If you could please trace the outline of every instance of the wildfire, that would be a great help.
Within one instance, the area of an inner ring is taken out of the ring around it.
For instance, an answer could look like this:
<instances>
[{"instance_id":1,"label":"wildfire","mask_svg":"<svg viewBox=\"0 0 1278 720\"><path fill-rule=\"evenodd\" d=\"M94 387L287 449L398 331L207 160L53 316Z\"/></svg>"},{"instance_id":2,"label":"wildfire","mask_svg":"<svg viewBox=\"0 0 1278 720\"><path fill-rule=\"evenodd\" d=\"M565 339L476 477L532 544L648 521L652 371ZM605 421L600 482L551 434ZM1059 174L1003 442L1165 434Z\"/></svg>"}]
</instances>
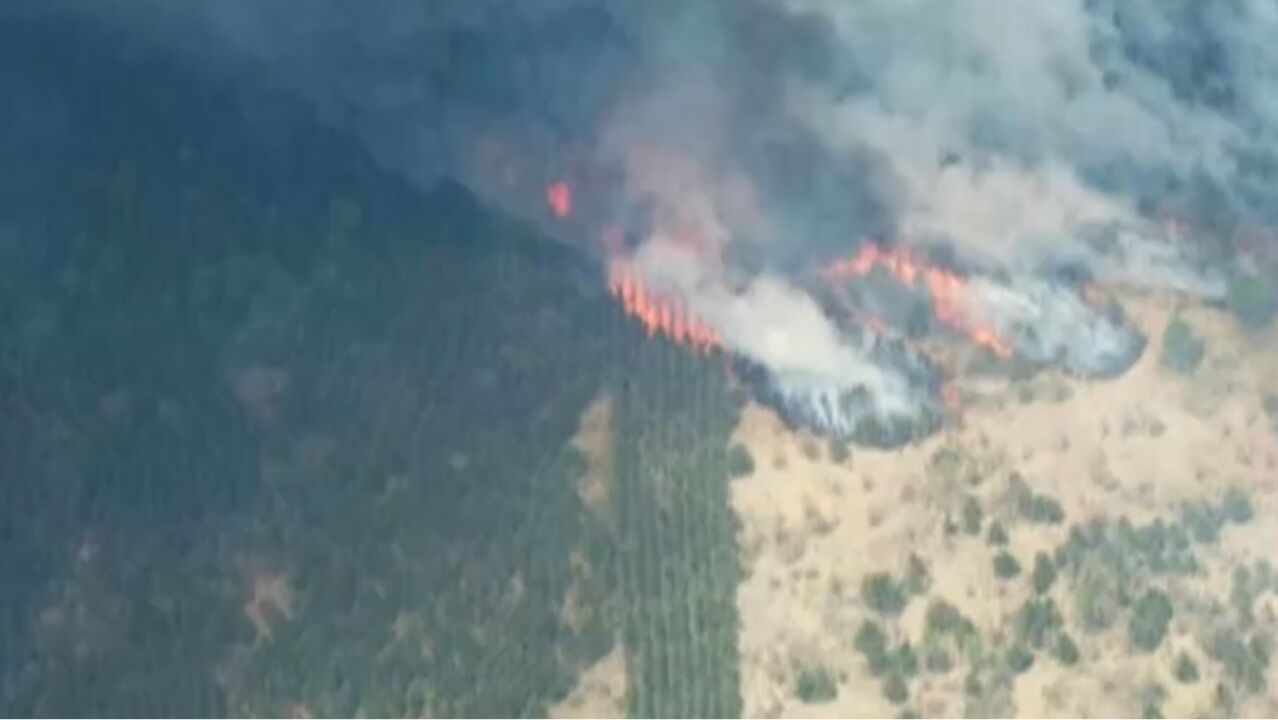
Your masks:
<instances>
[{"instance_id":1,"label":"wildfire","mask_svg":"<svg viewBox=\"0 0 1278 720\"><path fill-rule=\"evenodd\" d=\"M609 264L609 292L620 301L627 315L634 317L642 323L650 337L660 333L676 343L698 352L709 352L721 346L721 338L717 332L700 321L680 302L661 297L651 292L633 269L628 261L614 258Z\"/></svg>"},{"instance_id":2,"label":"wildfire","mask_svg":"<svg viewBox=\"0 0 1278 720\"><path fill-rule=\"evenodd\" d=\"M650 338L659 333L678 344L700 353L708 353L720 347L722 342L720 335L715 330L696 318L682 302L662 296L650 290L628 260L622 257L622 235L620 229L609 225L602 232L601 239L608 256L608 286L610 294L620 301L626 314L638 320L644 326ZM561 220L568 218L572 212L572 189L566 181L560 180L547 185L545 196L548 208L554 217Z\"/></svg>"},{"instance_id":3,"label":"wildfire","mask_svg":"<svg viewBox=\"0 0 1278 720\"><path fill-rule=\"evenodd\" d=\"M903 249L885 249L875 244L866 244L852 258L837 260L825 267L822 274L829 279L842 279L865 276L877 267L883 268L908 287L915 288L921 285L927 290L934 316L945 325L962 331L974 342L989 349L1001 358L1010 358L1013 353L1011 346L999 337L994 328L966 317L962 309L966 283L961 277L948 270L928 265Z\"/></svg>"},{"instance_id":4,"label":"wildfire","mask_svg":"<svg viewBox=\"0 0 1278 720\"><path fill-rule=\"evenodd\" d=\"M572 191L570 186L566 181L560 180L547 185L546 198L547 204L553 216L557 219L567 219L572 213Z\"/></svg>"}]
</instances>

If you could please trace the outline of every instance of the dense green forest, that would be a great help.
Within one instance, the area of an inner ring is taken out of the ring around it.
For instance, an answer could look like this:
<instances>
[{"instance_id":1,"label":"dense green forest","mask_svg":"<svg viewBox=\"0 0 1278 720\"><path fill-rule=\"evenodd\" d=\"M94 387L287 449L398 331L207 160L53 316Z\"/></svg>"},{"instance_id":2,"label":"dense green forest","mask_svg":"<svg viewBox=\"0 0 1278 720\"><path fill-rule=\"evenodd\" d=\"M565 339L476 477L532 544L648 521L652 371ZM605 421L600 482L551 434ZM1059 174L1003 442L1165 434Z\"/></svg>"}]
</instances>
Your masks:
<instances>
[{"instance_id":1,"label":"dense green forest","mask_svg":"<svg viewBox=\"0 0 1278 720\"><path fill-rule=\"evenodd\" d=\"M630 712L643 715L730 715L738 712L733 525L727 502L727 438L738 406L719 363L644 337L600 291L593 267L514 221L486 210L463 188L446 184L426 194L379 170L358 147L318 124L304 106L240 83L195 77L142 49L125 50L91 31L36 21L6 27L0 69L28 95L32 113L61 112L78 144L23 151L28 182L5 189L0 273L0 471L6 487L0 514L0 704L5 714L196 715L542 715L620 635L629 661ZM570 443L584 407L603 391L618 398L616 530L587 513L575 489L584 461ZM569 623L561 609L572 586L585 621ZM55 32L74 51L54 56L38 52ZM583 581L570 560L583 551L596 572Z\"/></svg>"}]
</instances>

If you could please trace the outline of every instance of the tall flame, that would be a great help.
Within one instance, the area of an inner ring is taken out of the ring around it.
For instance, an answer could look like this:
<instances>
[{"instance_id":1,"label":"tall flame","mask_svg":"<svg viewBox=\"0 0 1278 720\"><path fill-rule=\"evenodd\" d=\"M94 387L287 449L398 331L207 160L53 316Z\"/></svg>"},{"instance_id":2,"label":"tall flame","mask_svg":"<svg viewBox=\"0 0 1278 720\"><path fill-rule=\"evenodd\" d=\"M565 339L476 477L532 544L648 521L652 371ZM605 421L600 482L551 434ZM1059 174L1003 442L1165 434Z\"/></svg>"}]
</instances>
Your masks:
<instances>
[{"instance_id":1,"label":"tall flame","mask_svg":"<svg viewBox=\"0 0 1278 720\"><path fill-rule=\"evenodd\" d=\"M557 219L567 219L572 213L572 190L567 181L559 180L548 185L546 189L546 198L547 204L553 216Z\"/></svg>"},{"instance_id":2,"label":"tall flame","mask_svg":"<svg viewBox=\"0 0 1278 720\"><path fill-rule=\"evenodd\" d=\"M886 249L872 243L862 246L853 258L836 260L825 267L821 273L829 279L844 279L868 275L876 266L885 269L904 285L911 288L922 286L927 290L934 316L943 324L961 331L977 344L987 348L1003 359L1013 356L1013 348L1000 337L992 326L966 316L962 309L966 283L961 277L951 271L926 264L904 249Z\"/></svg>"},{"instance_id":3,"label":"tall flame","mask_svg":"<svg viewBox=\"0 0 1278 720\"><path fill-rule=\"evenodd\" d=\"M613 258L609 261L608 282L609 292L621 302L626 314L639 320L650 337L660 333L674 342L698 352L709 352L720 347L723 342L719 333L701 321L679 300L662 297L649 289L627 259Z\"/></svg>"},{"instance_id":4,"label":"tall flame","mask_svg":"<svg viewBox=\"0 0 1278 720\"><path fill-rule=\"evenodd\" d=\"M636 319L644 326L649 338L659 333L676 343L699 353L708 353L721 347L722 339L718 332L697 318L681 300L662 296L648 288L629 260L624 257L622 232L616 226L608 226L603 230L601 238L608 258L608 286L610 294L621 302L625 314ZM566 180L558 180L548 185L545 192L547 205L553 217L560 220L568 218L572 212L572 188Z\"/></svg>"}]
</instances>

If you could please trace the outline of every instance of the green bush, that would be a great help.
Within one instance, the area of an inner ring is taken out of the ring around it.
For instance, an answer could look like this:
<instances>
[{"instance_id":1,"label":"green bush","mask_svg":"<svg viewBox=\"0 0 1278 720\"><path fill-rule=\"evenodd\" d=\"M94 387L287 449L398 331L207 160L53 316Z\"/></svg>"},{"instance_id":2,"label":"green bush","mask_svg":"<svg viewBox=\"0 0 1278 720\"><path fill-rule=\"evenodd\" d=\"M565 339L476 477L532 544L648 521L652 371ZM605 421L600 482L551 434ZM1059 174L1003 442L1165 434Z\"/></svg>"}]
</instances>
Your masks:
<instances>
[{"instance_id":1,"label":"green bush","mask_svg":"<svg viewBox=\"0 0 1278 720\"><path fill-rule=\"evenodd\" d=\"M1032 495L1026 497L1020 504L1021 513L1024 518L1032 522L1040 524L1059 524L1064 518L1064 512L1059 502L1050 496L1042 495Z\"/></svg>"},{"instance_id":2,"label":"green bush","mask_svg":"<svg viewBox=\"0 0 1278 720\"><path fill-rule=\"evenodd\" d=\"M755 464L753 459L747 448L740 444L733 444L729 449L727 453L727 464L730 475L734 477L741 477L749 475L753 473L755 469Z\"/></svg>"},{"instance_id":3,"label":"green bush","mask_svg":"<svg viewBox=\"0 0 1278 720\"><path fill-rule=\"evenodd\" d=\"M926 627L928 632L938 635L959 635L975 630L971 622L967 619L951 604L946 600L938 598L933 600L929 605L926 614Z\"/></svg>"},{"instance_id":4,"label":"green bush","mask_svg":"<svg viewBox=\"0 0 1278 720\"><path fill-rule=\"evenodd\" d=\"M1009 580L1018 576L1021 572L1021 566L1014 556L1004 550L995 555L993 559L993 569L996 577L1003 580Z\"/></svg>"},{"instance_id":5,"label":"green bush","mask_svg":"<svg viewBox=\"0 0 1278 720\"><path fill-rule=\"evenodd\" d=\"M1226 303L1229 308L1242 322L1247 328L1255 330L1262 329L1270 323L1278 309L1278 292L1275 288L1272 280L1260 275L1248 274L1236 277L1231 281L1227 290Z\"/></svg>"},{"instance_id":6,"label":"green bush","mask_svg":"<svg viewBox=\"0 0 1278 720\"><path fill-rule=\"evenodd\" d=\"M1178 373L1187 374L1196 370L1201 363L1205 352L1205 342L1197 335L1189 324L1177 313L1169 323L1163 334L1161 360L1163 366Z\"/></svg>"},{"instance_id":7,"label":"green bush","mask_svg":"<svg viewBox=\"0 0 1278 720\"><path fill-rule=\"evenodd\" d=\"M865 620L860 626L854 638L854 646L865 658L871 674L880 675L886 670L890 662L887 650L887 636L877 623L871 620Z\"/></svg>"},{"instance_id":8,"label":"green bush","mask_svg":"<svg viewBox=\"0 0 1278 720\"><path fill-rule=\"evenodd\" d=\"M1152 651L1160 645L1166 635L1169 623L1173 615L1173 608L1169 597L1163 591L1151 587L1135 604L1129 624L1129 638L1134 646L1145 651Z\"/></svg>"},{"instance_id":9,"label":"green bush","mask_svg":"<svg viewBox=\"0 0 1278 720\"><path fill-rule=\"evenodd\" d=\"M918 661L917 656L910 643L907 641L901 644L898 648L893 659L893 663L894 671L899 673L903 676L909 678L917 674L918 666Z\"/></svg>"},{"instance_id":10,"label":"green bush","mask_svg":"<svg viewBox=\"0 0 1278 720\"><path fill-rule=\"evenodd\" d=\"M969 535L975 536L979 534L983 520L983 513L978 500L974 497L968 496L964 502L961 513L962 529Z\"/></svg>"},{"instance_id":11,"label":"green bush","mask_svg":"<svg viewBox=\"0 0 1278 720\"><path fill-rule=\"evenodd\" d=\"M1054 562L1045 552L1039 551L1035 556L1034 566L1031 577L1033 588L1036 593L1043 594L1049 590L1056 580L1057 572Z\"/></svg>"},{"instance_id":12,"label":"green bush","mask_svg":"<svg viewBox=\"0 0 1278 720\"><path fill-rule=\"evenodd\" d=\"M841 439L831 439L829 446L829 454L832 461L838 464L844 464L850 457L850 453L847 442Z\"/></svg>"},{"instance_id":13,"label":"green bush","mask_svg":"<svg viewBox=\"0 0 1278 720\"><path fill-rule=\"evenodd\" d=\"M1005 659L1008 670L1017 675L1021 674L1031 668L1034 662L1034 657L1031 651L1023 645L1015 644L1006 653Z\"/></svg>"},{"instance_id":14,"label":"green bush","mask_svg":"<svg viewBox=\"0 0 1278 720\"><path fill-rule=\"evenodd\" d=\"M1008 541L1008 536L1002 524L997 521L995 521L990 524L987 536L989 544L997 546L1005 545Z\"/></svg>"},{"instance_id":15,"label":"green bush","mask_svg":"<svg viewBox=\"0 0 1278 720\"><path fill-rule=\"evenodd\" d=\"M1058 637L1053 649L1053 655L1059 663L1065 666L1073 666L1079 661L1080 657L1079 649L1071 636L1067 633L1061 633Z\"/></svg>"},{"instance_id":16,"label":"green bush","mask_svg":"<svg viewBox=\"0 0 1278 720\"><path fill-rule=\"evenodd\" d=\"M909 601L904 588L887 573L880 572L867 575L862 582L861 594L863 599L870 608L881 614L892 616L899 615Z\"/></svg>"},{"instance_id":17,"label":"green bush","mask_svg":"<svg viewBox=\"0 0 1278 720\"><path fill-rule=\"evenodd\" d=\"M1197 682L1200 676L1197 666L1187 653L1182 651L1178 656L1173 670L1173 674L1177 681L1183 684L1191 684Z\"/></svg>"},{"instance_id":18,"label":"green bush","mask_svg":"<svg viewBox=\"0 0 1278 720\"><path fill-rule=\"evenodd\" d=\"M1236 524L1245 524L1254 518L1254 511L1250 499L1245 492L1237 488L1229 488L1225 493L1220 506L1220 514L1227 520Z\"/></svg>"},{"instance_id":19,"label":"green bush","mask_svg":"<svg viewBox=\"0 0 1278 720\"><path fill-rule=\"evenodd\" d=\"M803 702L807 704L818 704L830 702L837 697L838 689L834 678L830 672L823 668L806 668L799 673L796 684L796 695Z\"/></svg>"},{"instance_id":20,"label":"green bush","mask_svg":"<svg viewBox=\"0 0 1278 720\"><path fill-rule=\"evenodd\" d=\"M1036 597L1024 603L1018 615L1017 622L1018 638L1034 649L1044 649L1052 635L1063 626L1063 620L1053 600L1049 597Z\"/></svg>"},{"instance_id":21,"label":"green bush","mask_svg":"<svg viewBox=\"0 0 1278 720\"><path fill-rule=\"evenodd\" d=\"M907 701L909 696L909 691L907 681L898 673L894 672L889 674L884 680L882 687L882 691L885 698L894 704L901 704Z\"/></svg>"}]
</instances>

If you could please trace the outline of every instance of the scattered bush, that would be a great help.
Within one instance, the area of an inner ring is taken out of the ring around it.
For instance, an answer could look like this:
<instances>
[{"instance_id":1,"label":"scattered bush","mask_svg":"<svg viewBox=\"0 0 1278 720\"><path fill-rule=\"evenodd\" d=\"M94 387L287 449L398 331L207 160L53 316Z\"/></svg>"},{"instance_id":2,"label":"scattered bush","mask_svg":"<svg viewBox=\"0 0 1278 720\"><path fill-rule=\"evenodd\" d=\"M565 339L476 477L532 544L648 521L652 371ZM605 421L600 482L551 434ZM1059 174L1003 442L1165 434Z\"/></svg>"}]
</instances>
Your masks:
<instances>
[{"instance_id":1,"label":"scattered bush","mask_svg":"<svg viewBox=\"0 0 1278 720\"><path fill-rule=\"evenodd\" d=\"M987 534L987 539L989 544L997 546L1005 545L1008 541L1008 536L1002 524L997 521L992 521Z\"/></svg>"},{"instance_id":2,"label":"scattered bush","mask_svg":"<svg viewBox=\"0 0 1278 720\"><path fill-rule=\"evenodd\" d=\"M1230 488L1225 493L1220 504L1220 514L1227 520L1236 524L1243 524L1253 520L1254 512L1249 496L1238 488Z\"/></svg>"},{"instance_id":3,"label":"scattered bush","mask_svg":"<svg viewBox=\"0 0 1278 720\"><path fill-rule=\"evenodd\" d=\"M948 673L954 666L953 660L949 652L943 648L938 648L929 652L925 661L925 666L928 671L932 673L941 674Z\"/></svg>"},{"instance_id":4,"label":"scattered bush","mask_svg":"<svg viewBox=\"0 0 1278 720\"><path fill-rule=\"evenodd\" d=\"M907 595L901 584L897 582L887 573L880 572L869 574L863 579L861 592L863 599L870 608L881 614L892 616L899 615L909 601Z\"/></svg>"},{"instance_id":5,"label":"scattered bush","mask_svg":"<svg viewBox=\"0 0 1278 720\"><path fill-rule=\"evenodd\" d=\"M1053 649L1053 655L1059 663L1065 666L1073 666L1079 661L1080 657L1079 649L1071 636L1067 633L1061 633L1058 637Z\"/></svg>"},{"instance_id":6,"label":"scattered bush","mask_svg":"<svg viewBox=\"0 0 1278 720\"><path fill-rule=\"evenodd\" d=\"M865 658L871 674L880 675L886 670L889 664L886 634L875 621L867 620L861 624L854 638L854 646Z\"/></svg>"},{"instance_id":7,"label":"scattered bush","mask_svg":"<svg viewBox=\"0 0 1278 720\"><path fill-rule=\"evenodd\" d=\"M1005 659L1008 670L1014 674L1018 675L1023 673L1032 667L1035 658L1030 650L1024 646L1019 644L1014 644L1006 653Z\"/></svg>"},{"instance_id":8,"label":"scattered bush","mask_svg":"<svg viewBox=\"0 0 1278 720\"><path fill-rule=\"evenodd\" d=\"M1163 366L1178 373L1189 374L1196 370L1201 363L1205 352L1205 342L1195 333L1190 325L1178 314L1172 318L1164 332L1162 344L1161 359Z\"/></svg>"},{"instance_id":9,"label":"scattered bush","mask_svg":"<svg viewBox=\"0 0 1278 720\"><path fill-rule=\"evenodd\" d=\"M733 444L729 449L727 455L727 464L730 475L734 477L741 477L749 475L753 473L755 469L755 464L753 458L746 447L740 444Z\"/></svg>"},{"instance_id":10,"label":"scattered bush","mask_svg":"<svg viewBox=\"0 0 1278 720\"><path fill-rule=\"evenodd\" d=\"M961 513L961 519L963 531L969 535L975 536L979 534L983 520L983 513L978 501L975 497L969 496L964 501Z\"/></svg>"},{"instance_id":11,"label":"scattered bush","mask_svg":"<svg viewBox=\"0 0 1278 720\"><path fill-rule=\"evenodd\" d=\"M830 702L837 697L838 691L835 679L829 671L823 668L811 668L800 671L796 684L796 695L803 702L807 704L818 704Z\"/></svg>"},{"instance_id":12,"label":"scattered bush","mask_svg":"<svg viewBox=\"0 0 1278 720\"><path fill-rule=\"evenodd\" d=\"M1059 524L1064 518L1064 512L1059 502L1050 496L1042 495L1029 495L1019 503L1019 508L1023 517L1029 521L1041 524Z\"/></svg>"},{"instance_id":13,"label":"scattered bush","mask_svg":"<svg viewBox=\"0 0 1278 720\"><path fill-rule=\"evenodd\" d=\"M1262 276L1249 274L1234 278L1227 289L1226 304L1248 329L1255 330L1263 329L1272 321L1278 309L1278 292L1273 285L1273 281Z\"/></svg>"},{"instance_id":14,"label":"scattered bush","mask_svg":"<svg viewBox=\"0 0 1278 720\"><path fill-rule=\"evenodd\" d=\"M975 631L971 621L966 618L951 604L945 600L938 598L930 603L926 613L926 627L928 632L938 635L958 635Z\"/></svg>"},{"instance_id":15,"label":"scattered bush","mask_svg":"<svg viewBox=\"0 0 1278 720\"><path fill-rule=\"evenodd\" d=\"M1200 676L1197 666L1187 653L1182 651L1178 656L1173 670L1173 674L1177 681L1183 684L1191 684L1197 682Z\"/></svg>"},{"instance_id":16,"label":"scattered bush","mask_svg":"<svg viewBox=\"0 0 1278 720\"><path fill-rule=\"evenodd\" d=\"M1056 580L1057 572L1054 562L1046 553L1039 551L1035 556L1035 560L1031 578L1034 591L1040 595L1048 592Z\"/></svg>"},{"instance_id":17,"label":"scattered bush","mask_svg":"<svg viewBox=\"0 0 1278 720\"><path fill-rule=\"evenodd\" d=\"M1152 651L1160 645L1166 634L1173 612L1171 601L1165 593L1155 588L1151 588L1135 603L1129 625L1129 638L1134 646L1145 651Z\"/></svg>"},{"instance_id":18,"label":"scattered bush","mask_svg":"<svg viewBox=\"0 0 1278 720\"><path fill-rule=\"evenodd\" d=\"M1266 677L1271 655L1268 641L1259 635L1245 642L1234 629L1222 629L1213 636L1207 649L1209 654L1224 666L1226 678L1236 686L1252 693L1262 691L1266 684Z\"/></svg>"},{"instance_id":19,"label":"scattered bush","mask_svg":"<svg viewBox=\"0 0 1278 720\"><path fill-rule=\"evenodd\" d=\"M835 438L830 441L829 446L829 454L832 461L837 464L845 464L851 456L847 442L841 439Z\"/></svg>"},{"instance_id":20,"label":"scattered bush","mask_svg":"<svg viewBox=\"0 0 1278 720\"><path fill-rule=\"evenodd\" d=\"M911 553L909 558L904 586L907 592L913 595L925 594L931 585L931 574L926 564L916 553Z\"/></svg>"},{"instance_id":21,"label":"scattered bush","mask_svg":"<svg viewBox=\"0 0 1278 720\"><path fill-rule=\"evenodd\" d=\"M995 555L993 559L993 569L996 577L1003 580L1009 580L1018 576L1021 572L1021 566L1014 556L1004 550Z\"/></svg>"},{"instance_id":22,"label":"scattered bush","mask_svg":"<svg viewBox=\"0 0 1278 720\"><path fill-rule=\"evenodd\" d=\"M1063 626L1063 620L1053 600L1049 597L1036 597L1026 602L1018 614L1017 623L1018 638L1033 648L1041 649L1046 647L1049 639Z\"/></svg>"},{"instance_id":23,"label":"scattered bush","mask_svg":"<svg viewBox=\"0 0 1278 720\"><path fill-rule=\"evenodd\" d=\"M894 672L898 673L907 678L912 677L917 674L918 668L918 663L917 656L910 643L907 641L901 644L898 648L893 659L893 666Z\"/></svg>"},{"instance_id":24,"label":"scattered bush","mask_svg":"<svg viewBox=\"0 0 1278 720\"><path fill-rule=\"evenodd\" d=\"M909 690L905 678L898 673L893 672L888 674L883 683L882 690L884 697L893 704L901 704L907 701L909 696Z\"/></svg>"}]
</instances>

